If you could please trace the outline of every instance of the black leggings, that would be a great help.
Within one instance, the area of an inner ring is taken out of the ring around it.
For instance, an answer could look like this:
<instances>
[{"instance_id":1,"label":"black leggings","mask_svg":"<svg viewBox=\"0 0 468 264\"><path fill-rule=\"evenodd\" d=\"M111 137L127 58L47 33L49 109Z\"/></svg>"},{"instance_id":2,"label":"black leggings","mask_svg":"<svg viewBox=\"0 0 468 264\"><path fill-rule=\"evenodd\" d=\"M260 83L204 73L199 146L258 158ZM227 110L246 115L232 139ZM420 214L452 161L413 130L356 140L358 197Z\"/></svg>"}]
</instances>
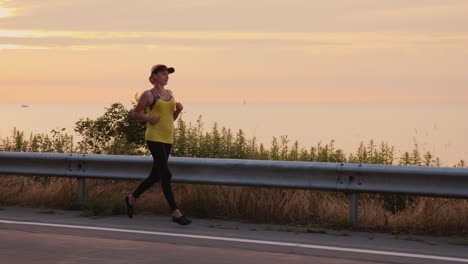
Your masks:
<instances>
[{"instance_id":1,"label":"black leggings","mask_svg":"<svg viewBox=\"0 0 468 264\"><path fill-rule=\"evenodd\" d=\"M168 167L168 160L171 150L172 145L166 143L150 141L146 141L153 158L153 166L149 176L145 179L144 179L133 193L132 195L137 198L144 192L152 186L157 181L161 180L161 184L166 200L173 211L177 209L171 185L172 175Z\"/></svg>"}]
</instances>

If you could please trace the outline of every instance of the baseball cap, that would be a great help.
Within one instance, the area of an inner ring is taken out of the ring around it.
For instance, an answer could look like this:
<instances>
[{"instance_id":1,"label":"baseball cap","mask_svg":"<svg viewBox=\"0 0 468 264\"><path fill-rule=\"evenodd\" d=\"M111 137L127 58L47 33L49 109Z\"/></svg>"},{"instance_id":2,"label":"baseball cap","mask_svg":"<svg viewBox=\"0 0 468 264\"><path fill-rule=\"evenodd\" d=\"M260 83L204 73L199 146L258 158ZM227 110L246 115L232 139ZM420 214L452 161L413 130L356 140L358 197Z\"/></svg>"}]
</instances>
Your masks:
<instances>
[{"instance_id":1,"label":"baseball cap","mask_svg":"<svg viewBox=\"0 0 468 264\"><path fill-rule=\"evenodd\" d=\"M154 65L151 69L150 76L154 73L156 73L160 71L167 70L170 74L176 71L175 70L173 67L167 67L166 65L160 64L156 64L158 65Z\"/></svg>"}]
</instances>

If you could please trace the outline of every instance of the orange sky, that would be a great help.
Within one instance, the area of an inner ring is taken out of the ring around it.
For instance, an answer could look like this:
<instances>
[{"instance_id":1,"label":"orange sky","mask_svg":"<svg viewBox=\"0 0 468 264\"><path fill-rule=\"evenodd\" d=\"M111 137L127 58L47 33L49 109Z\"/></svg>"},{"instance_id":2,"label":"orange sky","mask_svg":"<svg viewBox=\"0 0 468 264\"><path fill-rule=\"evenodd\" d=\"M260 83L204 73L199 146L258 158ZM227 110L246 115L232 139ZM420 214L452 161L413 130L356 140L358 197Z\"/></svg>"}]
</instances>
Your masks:
<instances>
[{"instance_id":1,"label":"orange sky","mask_svg":"<svg viewBox=\"0 0 468 264\"><path fill-rule=\"evenodd\" d=\"M54 0L0 0L0 103L83 102L129 102L135 94L149 88L148 75L152 64L163 63L177 68L167 87L173 90L178 100L186 102L303 101L468 101L468 0L400 0L386 1L364 0L332 0L319 2L302 0L267 0L233 1L221 0L175 1L71 0L64 1Z\"/></svg>"}]
</instances>

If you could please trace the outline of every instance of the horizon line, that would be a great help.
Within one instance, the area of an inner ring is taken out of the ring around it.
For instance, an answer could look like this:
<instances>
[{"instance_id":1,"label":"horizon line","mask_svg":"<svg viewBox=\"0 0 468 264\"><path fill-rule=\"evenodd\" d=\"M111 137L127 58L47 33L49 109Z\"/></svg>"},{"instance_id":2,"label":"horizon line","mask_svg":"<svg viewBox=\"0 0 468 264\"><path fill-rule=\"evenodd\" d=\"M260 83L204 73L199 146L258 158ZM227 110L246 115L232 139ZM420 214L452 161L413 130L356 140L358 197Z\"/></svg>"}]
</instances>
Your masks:
<instances>
[{"instance_id":1,"label":"horizon line","mask_svg":"<svg viewBox=\"0 0 468 264\"><path fill-rule=\"evenodd\" d=\"M263 100L256 100L248 101L250 100L227 101L180 101L183 103L217 103L238 104L261 103L468 103L467 98L462 100L322 100L300 101L291 101L269 100L261 101ZM96 102L90 101L80 101L66 102L68 101L60 102L56 101L48 102L22 102L18 101L10 102L0 102L0 104L15 104L22 105L45 104L115 104L113 103L130 104L134 102L130 101L121 101L118 100L114 101L100 101Z\"/></svg>"}]
</instances>

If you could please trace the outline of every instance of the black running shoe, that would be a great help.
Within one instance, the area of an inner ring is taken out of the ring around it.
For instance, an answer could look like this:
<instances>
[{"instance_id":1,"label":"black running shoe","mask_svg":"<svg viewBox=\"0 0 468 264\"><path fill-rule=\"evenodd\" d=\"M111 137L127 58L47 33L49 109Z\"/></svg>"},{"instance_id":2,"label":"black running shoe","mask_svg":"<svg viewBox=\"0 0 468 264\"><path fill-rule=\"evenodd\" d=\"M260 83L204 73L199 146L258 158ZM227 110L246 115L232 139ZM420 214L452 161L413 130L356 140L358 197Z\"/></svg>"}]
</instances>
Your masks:
<instances>
[{"instance_id":1,"label":"black running shoe","mask_svg":"<svg viewBox=\"0 0 468 264\"><path fill-rule=\"evenodd\" d=\"M192 223L192 221L184 216L177 217L173 216L172 219L175 222L181 225L190 225L188 224Z\"/></svg>"},{"instance_id":2,"label":"black running shoe","mask_svg":"<svg viewBox=\"0 0 468 264\"><path fill-rule=\"evenodd\" d=\"M129 199L127 195L125 198L124 196L125 207L126 205L126 211L129 218L132 218L133 216L133 204L132 206L129 202Z\"/></svg>"}]
</instances>

